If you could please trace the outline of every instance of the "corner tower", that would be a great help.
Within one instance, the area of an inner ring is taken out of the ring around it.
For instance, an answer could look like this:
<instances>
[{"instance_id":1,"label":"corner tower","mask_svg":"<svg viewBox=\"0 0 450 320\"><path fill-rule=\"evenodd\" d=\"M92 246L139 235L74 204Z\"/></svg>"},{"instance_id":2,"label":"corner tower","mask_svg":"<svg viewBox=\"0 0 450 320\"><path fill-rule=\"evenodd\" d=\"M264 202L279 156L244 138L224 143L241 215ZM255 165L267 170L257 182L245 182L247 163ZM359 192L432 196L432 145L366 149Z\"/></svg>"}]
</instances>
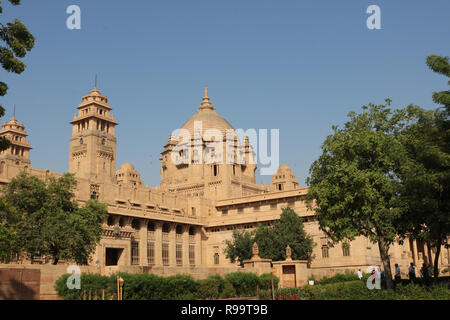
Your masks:
<instances>
[{"instance_id":1,"label":"corner tower","mask_svg":"<svg viewBox=\"0 0 450 320\"><path fill-rule=\"evenodd\" d=\"M27 167L30 165L30 150L32 149L27 138L28 135L23 124L21 124L17 121L15 117L12 117L9 122L2 124L2 128L0 132L0 137L6 137L10 142L10 147L6 150L0 151L0 159L2 168L6 164ZM0 171L2 171L1 167Z\"/></svg>"},{"instance_id":2,"label":"corner tower","mask_svg":"<svg viewBox=\"0 0 450 320\"><path fill-rule=\"evenodd\" d=\"M78 107L78 114L75 115L71 123L73 127L70 145L69 172L74 173L76 177L91 180L98 182L110 182L115 181L116 165L116 147L115 126L118 124L114 121L114 117L111 113L112 109L108 103L108 98L100 94L96 87L89 94L82 97L82 102Z\"/></svg>"}]
</instances>

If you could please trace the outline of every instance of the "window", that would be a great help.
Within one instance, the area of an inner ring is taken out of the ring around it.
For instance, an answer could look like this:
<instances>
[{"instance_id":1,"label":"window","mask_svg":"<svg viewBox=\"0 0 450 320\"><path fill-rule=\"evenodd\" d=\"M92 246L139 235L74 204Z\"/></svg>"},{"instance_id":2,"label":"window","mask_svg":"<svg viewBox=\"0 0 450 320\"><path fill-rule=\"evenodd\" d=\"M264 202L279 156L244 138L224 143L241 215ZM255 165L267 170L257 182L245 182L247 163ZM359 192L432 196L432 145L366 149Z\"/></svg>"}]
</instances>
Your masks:
<instances>
[{"instance_id":1,"label":"window","mask_svg":"<svg viewBox=\"0 0 450 320\"><path fill-rule=\"evenodd\" d=\"M243 213L244 212L244 208L240 207L242 208L238 208L237 211L239 213Z\"/></svg>"},{"instance_id":2,"label":"window","mask_svg":"<svg viewBox=\"0 0 450 320\"><path fill-rule=\"evenodd\" d=\"M155 226L153 222L149 222L148 225L148 231L155 231Z\"/></svg>"},{"instance_id":3,"label":"window","mask_svg":"<svg viewBox=\"0 0 450 320\"><path fill-rule=\"evenodd\" d=\"M322 258L328 258L329 256L329 247L327 245L323 245L322 248Z\"/></svg>"},{"instance_id":4,"label":"window","mask_svg":"<svg viewBox=\"0 0 450 320\"><path fill-rule=\"evenodd\" d=\"M277 209L277 203L271 203L270 205L270 209Z\"/></svg>"},{"instance_id":5,"label":"window","mask_svg":"<svg viewBox=\"0 0 450 320\"><path fill-rule=\"evenodd\" d=\"M132 228L136 230L139 230L140 228L140 221L136 219L133 219L132 222Z\"/></svg>"},{"instance_id":6,"label":"window","mask_svg":"<svg viewBox=\"0 0 450 320\"><path fill-rule=\"evenodd\" d=\"M233 165L233 175L236 175L236 165Z\"/></svg>"},{"instance_id":7,"label":"window","mask_svg":"<svg viewBox=\"0 0 450 320\"><path fill-rule=\"evenodd\" d=\"M343 256L350 256L350 247L349 243L346 243L346 242L342 244Z\"/></svg>"},{"instance_id":8,"label":"window","mask_svg":"<svg viewBox=\"0 0 450 320\"><path fill-rule=\"evenodd\" d=\"M83 139L81 137L79 143L80 141L80 145L83 145Z\"/></svg>"},{"instance_id":9,"label":"window","mask_svg":"<svg viewBox=\"0 0 450 320\"><path fill-rule=\"evenodd\" d=\"M218 166L217 165L213 165L213 176L218 176Z\"/></svg>"},{"instance_id":10,"label":"window","mask_svg":"<svg viewBox=\"0 0 450 320\"><path fill-rule=\"evenodd\" d=\"M167 243L162 243L162 257L164 267L169 265L169 244Z\"/></svg>"},{"instance_id":11,"label":"window","mask_svg":"<svg viewBox=\"0 0 450 320\"><path fill-rule=\"evenodd\" d=\"M135 241L132 241L131 244L131 264L134 265L138 265L139 263L139 243Z\"/></svg>"},{"instance_id":12,"label":"window","mask_svg":"<svg viewBox=\"0 0 450 320\"><path fill-rule=\"evenodd\" d=\"M106 144L106 140L104 138L101 140L101 144L104 145Z\"/></svg>"},{"instance_id":13,"label":"window","mask_svg":"<svg viewBox=\"0 0 450 320\"><path fill-rule=\"evenodd\" d=\"M114 224L114 220L112 216L109 216L107 220L107 225L109 226L113 226Z\"/></svg>"},{"instance_id":14,"label":"window","mask_svg":"<svg viewBox=\"0 0 450 320\"><path fill-rule=\"evenodd\" d=\"M253 207L254 211L260 211L260 206L258 205L256 205Z\"/></svg>"},{"instance_id":15,"label":"window","mask_svg":"<svg viewBox=\"0 0 450 320\"><path fill-rule=\"evenodd\" d=\"M222 211L222 215L227 215L228 214L228 210L227 209L223 209Z\"/></svg>"},{"instance_id":16,"label":"window","mask_svg":"<svg viewBox=\"0 0 450 320\"><path fill-rule=\"evenodd\" d=\"M189 234L190 236L194 236L196 234L195 229L194 227L190 227L189 230Z\"/></svg>"},{"instance_id":17,"label":"window","mask_svg":"<svg viewBox=\"0 0 450 320\"><path fill-rule=\"evenodd\" d=\"M282 188L282 184L278 184L278 190L280 190L281 192Z\"/></svg>"},{"instance_id":18,"label":"window","mask_svg":"<svg viewBox=\"0 0 450 320\"><path fill-rule=\"evenodd\" d=\"M155 258L155 243L153 242L148 242L147 247L147 254L148 264L150 265L154 265L155 261L154 256Z\"/></svg>"},{"instance_id":19,"label":"window","mask_svg":"<svg viewBox=\"0 0 450 320\"><path fill-rule=\"evenodd\" d=\"M216 253L214 255L214 264L217 265L219 264L219 255L220 254Z\"/></svg>"},{"instance_id":20,"label":"window","mask_svg":"<svg viewBox=\"0 0 450 320\"><path fill-rule=\"evenodd\" d=\"M191 266L195 266L195 245L190 244L189 247L189 263Z\"/></svg>"},{"instance_id":21,"label":"window","mask_svg":"<svg viewBox=\"0 0 450 320\"><path fill-rule=\"evenodd\" d=\"M121 218L119 220L119 226L122 227L124 226L124 220L125 219Z\"/></svg>"},{"instance_id":22,"label":"window","mask_svg":"<svg viewBox=\"0 0 450 320\"><path fill-rule=\"evenodd\" d=\"M165 233L169 233L169 226L166 222L165 224L163 224L162 228L162 232Z\"/></svg>"},{"instance_id":23,"label":"window","mask_svg":"<svg viewBox=\"0 0 450 320\"><path fill-rule=\"evenodd\" d=\"M182 266L182 244L176 244L176 260L177 266Z\"/></svg>"}]
</instances>

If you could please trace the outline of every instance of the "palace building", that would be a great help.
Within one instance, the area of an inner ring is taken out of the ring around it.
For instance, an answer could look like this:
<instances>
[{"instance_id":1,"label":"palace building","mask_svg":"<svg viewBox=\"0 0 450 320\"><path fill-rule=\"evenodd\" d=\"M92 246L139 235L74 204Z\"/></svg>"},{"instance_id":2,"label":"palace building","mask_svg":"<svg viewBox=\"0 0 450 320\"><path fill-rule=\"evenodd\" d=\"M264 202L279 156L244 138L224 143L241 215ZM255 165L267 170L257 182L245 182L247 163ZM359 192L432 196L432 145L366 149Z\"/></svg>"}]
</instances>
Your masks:
<instances>
[{"instance_id":1,"label":"palace building","mask_svg":"<svg viewBox=\"0 0 450 320\"><path fill-rule=\"evenodd\" d=\"M201 122L201 130L215 129L221 131L234 130L231 124L220 115L212 103L206 90L198 109L181 127L191 134L191 139L187 141L193 153L187 156L181 150L179 156L190 160L175 164L171 156L179 142L172 134L161 148L161 184L153 189L143 184L139 171L128 161L117 167L116 160L117 137L115 133L116 121L107 97L94 88L90 93L84 96L72 121L72 134L69 141L69 172L74 173L78 181L76 199L81 205L93 197L107 204L109 216L104 222L104 233L90 264L105 272L122 271L149 272L161 275L187 273L199 278L214 274L222 274L240 269L238 265L229 261L224 254L225 240L231 238L233 228L254 229L259 223L271 225L279 219L283 207L291 206L298 215L304 218L306 231L311 235L315 243L312 260L307 266L308 276L320 277L349 269L355 272L359 266L363 271L370 266L382 266L377 244L373 244L366 238L360 237L345 245L329 246L327 237L319 230L319 225L313 211L308 210L304 201L308 188L300 185L295 175L287 165L281 165L273 176L270 185L256 183L255 175L256 165L252 162L253 153L249 140L245 138L235 151L242 156L243 162L232 159L224 163L207 163L197 160L198 152L203 153L208 146L208 139L196 131L196 123ZM3 124L0 133L11 141L11 148L0 153L0 184L6 184L22 170L46 180L50 176L61 176L60 173L32 168L30 160L31 147L24 125L14 118ZM398 263L405 273L410 262L419 267L424 261L431 262L435 252L423 242L413 240L395 242L390 251L391 265ZM449 250L443 247L441 252L440 269L449 267ZM225 150L212 150L220 156ZM30 261L34 263L47 261Z\"/></svg>"}]
</instances>

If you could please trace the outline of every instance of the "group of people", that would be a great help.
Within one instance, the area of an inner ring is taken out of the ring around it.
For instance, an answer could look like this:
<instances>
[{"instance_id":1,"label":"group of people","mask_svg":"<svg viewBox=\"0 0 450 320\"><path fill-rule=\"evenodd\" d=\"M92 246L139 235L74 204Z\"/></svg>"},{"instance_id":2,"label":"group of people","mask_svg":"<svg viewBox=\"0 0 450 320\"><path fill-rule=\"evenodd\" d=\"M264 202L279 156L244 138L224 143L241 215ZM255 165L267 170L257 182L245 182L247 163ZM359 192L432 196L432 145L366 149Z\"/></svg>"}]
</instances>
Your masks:
<instances>
[{"instance_id":1,"label":"group of people","mask_svg":"<svg viewBox=\"0 0 450 320\"><path fill-rule=\"evenodd\" d=\"M427 279L431 278L432 277L431 268L426 262L424 262L422 267L420 270L420 271L422 278ZM416 278L415 267L413 263L411 262L409 267L408 270L408 275L410 280L414 280ZM396 264L396 271L398 267L398 264Z\"/></svg>"},{"instance_id":2,"label":"group of people","mask_svg":"<svg viewBox=\"0 0 450 320\"><path fill-rule=\"evenodd\" d=\"M426 262L424 262L420 271L422 278L427 279L432 278L431 269ZM414 263L411 262L409 267L408 270L408 276L410 280L412 280L416 279L416 273ZM400 281L402 277L401 275L401 271L399 266L396 262L395 267L395 272L394 277L395 281ZM360 280L364 277L363 276L361 269L362 268L358 268L358 272L357 273L358 277ZM377 272L374 267L371 273L371 274L374 279L377 275ZM384 270L379 273L382 280L384 277Z\"/></svg>"}]
</instances>

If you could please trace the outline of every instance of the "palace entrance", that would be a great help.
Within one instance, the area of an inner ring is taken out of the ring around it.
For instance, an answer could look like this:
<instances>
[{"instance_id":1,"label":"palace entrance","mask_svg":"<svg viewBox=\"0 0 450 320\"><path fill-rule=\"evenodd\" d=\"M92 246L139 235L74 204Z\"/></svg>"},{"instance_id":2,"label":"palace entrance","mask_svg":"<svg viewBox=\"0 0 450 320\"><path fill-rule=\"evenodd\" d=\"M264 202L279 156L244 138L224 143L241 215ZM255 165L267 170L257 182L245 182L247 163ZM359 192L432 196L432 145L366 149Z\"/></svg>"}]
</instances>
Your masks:
<instances>
[{"instance_id":1,"label":"palace entrance","mask_svg":"<svg viewBox=\"0 0 450 320\"><path fill-rule=\"evenodd\" d=\"M120 257L123 251L123 249L117 248L106 248L106 252L105 263L106 266L117 266L119 262Z\"/></svg>"}]
</instances>

